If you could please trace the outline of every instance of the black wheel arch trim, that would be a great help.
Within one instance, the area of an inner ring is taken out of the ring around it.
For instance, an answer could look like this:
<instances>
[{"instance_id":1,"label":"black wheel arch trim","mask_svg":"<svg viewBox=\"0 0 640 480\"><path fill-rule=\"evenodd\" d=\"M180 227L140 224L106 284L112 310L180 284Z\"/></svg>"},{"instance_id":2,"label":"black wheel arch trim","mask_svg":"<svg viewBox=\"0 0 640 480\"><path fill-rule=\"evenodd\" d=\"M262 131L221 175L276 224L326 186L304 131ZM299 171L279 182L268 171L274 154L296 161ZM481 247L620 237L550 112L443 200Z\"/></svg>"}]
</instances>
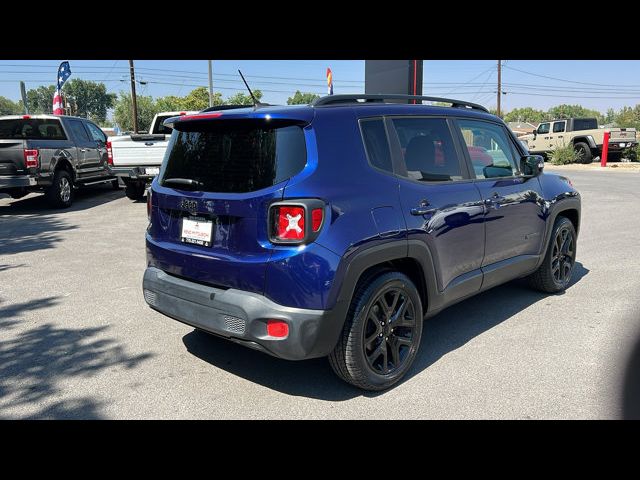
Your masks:
<instances>
[{"instance_id":1,"label":"black wheel arch trim","mask_svg":"<svg viewBox=\"0 0 640 480\"><path fill-rule=\"evenodd\" d=\"M588 146L592 149L596 149L597 145L591 135L587 135L589 136L577 136L573 138L572 137L571 143L574 145L579 142L587 143Z\"/></svg>"},{"instance_id":2,"label":"black wheel arch trim","mask_svg":"<svg viewBox=\"0 0 640 480\"><path fill-rule=\"evenodd\" d=\"M539 260L537 263L536 268L538 268L543 261L549 244L557 217L563 213L572 210L576 210L578 215L578 223L575 227L577 237L580 228L581 212L581 202L579 197L576 193L576 196L566 197L560 197L554 201L550 209L545 234L544 241L539 256Z\"/></svg>"}]
</instances>

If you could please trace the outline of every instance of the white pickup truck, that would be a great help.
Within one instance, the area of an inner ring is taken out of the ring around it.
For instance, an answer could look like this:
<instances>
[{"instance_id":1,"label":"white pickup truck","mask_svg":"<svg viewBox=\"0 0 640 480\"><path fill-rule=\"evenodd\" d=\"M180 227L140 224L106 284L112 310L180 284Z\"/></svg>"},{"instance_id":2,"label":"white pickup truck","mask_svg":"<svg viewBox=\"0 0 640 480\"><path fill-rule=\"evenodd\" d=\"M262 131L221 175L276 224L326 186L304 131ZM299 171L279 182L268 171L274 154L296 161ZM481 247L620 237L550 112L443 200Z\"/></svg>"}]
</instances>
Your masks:
<instances>
[{"instance_id":1,"label":"white pickup truck","mask_svg":"<svg viewBox=\"0 0 640 480\"><path fill-rule=\"evenodd\" d=\"M122 135L108 138L107 148L112 166L111 171L120 178L125 185L125 195L132 200L139 200L143 198L147 186L159 172L172 130L172 129L162 124L166 119L181 115L199 113L196 111L184 111L180 112L163 112L156 114L152 121L148 134L138 134Z\"/></svg>"}]
</instances>

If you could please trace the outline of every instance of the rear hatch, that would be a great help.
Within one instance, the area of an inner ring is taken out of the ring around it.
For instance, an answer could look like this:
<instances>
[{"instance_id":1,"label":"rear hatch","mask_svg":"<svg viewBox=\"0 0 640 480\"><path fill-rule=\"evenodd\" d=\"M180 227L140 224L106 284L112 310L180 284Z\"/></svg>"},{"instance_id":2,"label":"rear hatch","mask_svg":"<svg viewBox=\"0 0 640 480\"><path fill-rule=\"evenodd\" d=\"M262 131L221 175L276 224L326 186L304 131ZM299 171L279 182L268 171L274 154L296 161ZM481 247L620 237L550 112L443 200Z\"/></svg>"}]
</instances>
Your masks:
<instances>
[{"instance_id":1,"label":"rear hatch","mask_svg":"<svg viewBox=\"0 0 640 480\"><path fill-rule=\"evenodd\" d=\"M293 110L289 115L269 113L270 109L251 109L186 116L176 121L166 156L159 175L152 185L152 213L147 245L149 263L173 275L223 288L234 288L259 293L264 291L266 266L272 251L267 232L267 212L270 202L282 199L288 179L302 170L307 162L305 127L314 115L311 108Z\"/></svg>"},{"instance_id":2,"label":"rear hatch","mask_svg":"<svg viewBox=\"0 0 640 480\"><path fill-rule=\"evenodd\" d=\"M159 166L162 162L168 143L169 135L161 134L134 134L130 135L109 138L112 146L113 160L115 166L141 166L148 165Z\"/></svg>"},{"instance_id":3,"label":"rear hatch","mask_svg":"<svg viewBox=\"0 0 640 480\"><path fill-rule=\"evenodd\" d=\"M636 128L613 128L609 131L611 132L610 137L610 142L636 142Z\"/></svg>"}]
</instances>

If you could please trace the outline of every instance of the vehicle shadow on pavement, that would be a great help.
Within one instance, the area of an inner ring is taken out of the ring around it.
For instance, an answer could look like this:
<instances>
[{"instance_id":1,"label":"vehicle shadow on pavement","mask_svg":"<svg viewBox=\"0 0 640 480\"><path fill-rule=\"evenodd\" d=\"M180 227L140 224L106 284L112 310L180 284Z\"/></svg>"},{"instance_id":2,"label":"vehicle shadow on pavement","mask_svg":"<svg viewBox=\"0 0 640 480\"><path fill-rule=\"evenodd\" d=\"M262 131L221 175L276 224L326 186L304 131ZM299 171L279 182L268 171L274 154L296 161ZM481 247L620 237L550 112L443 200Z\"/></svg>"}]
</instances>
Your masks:
<instances>
[{"instance_id":1,"label":"vehicle shadow on pavement","mask_svg":"<svg viewBox=\"0 0 640 480\"><path fill-rule=\"evenodd\" d=\"M132 369L152 355L148 354L129 356L115 340L105 337L106 326L79 329L63 328L51 323L37 324L24 328L23 314L28 311L51 308L60 302L60 297L47 297L38 300L15 304L0 305L0 389L0 418L100 419L99 410L104 403L90 396L69 397L70 391L64 385L65 381L72 378L90 379L107 369L120 368ZM24 330L15 332L20 326Z\"/></svg>"},{"instance_id":2,"label":"vehicle shadow on pavement","mask_svg":"<svg viewBox=\"0 0 640 480\"><path fill-rule=\"evenodd\" d=\"M343 401L359 396L376 397L386 392L364 392L343 382L332 371L326 358L322 358L296 362L279 359L195 329L183 337L183 342L189 352L209 364L250 381L287 394L331 401ZM537 292L527 287L523 281L513 281L483 293L450 307L426 322L421 346L414 364L401 384L408 381L449 352L462 346L475 337L506 320L530 305L546 298L548 294ZM590 271L577 261L574 268L574 277L569 288Z\"/></svg>"},{"instance_id":3,"label":"vehicle shadow on pavement","mask_svg":"<svg viewBox=\"0 0 640 480\"><path fill-rule=\"evenodd\" d=\"M425 321L420 349L414 364L402 382L406 382L437 361L446 354L459 348L474 338L505 321L526 308L552 295L531 289L525 280L515 280L505 284L486 291L450 307L433 317ZM569 289L590 272L581 262L575 262L573 277ZM565 291L555 295L566 295Z\"/></svg>"},{"instance_id":4,"label":"vehicle shadow on pavement","mask_svg":"<svg viewBox=\"0 0 640 480\"><path fill-rule=\"evenodd\" d=\"M71 207L64 209L59 209L51 208L44 194L31 194L20 199L14 199L0 196L0 200L4 200L10 203L0 204L0 223L3 215L28 215L32 214L43 215L47 215L84 210L124 197L124 189L115 190L109 185L94 185L92 186L84 187L74 192L74 199Z\"/></svg>"},{"instance_id":5,"label":"vehicle shadow on pavement","mask_svg":"<svg viewBox=\"0 0 640 480\"><path fill-rule=\"evenodd\" d=\"M63 239L58 232L78 228L65 221L64 214L94 207L123 196L123 191L114 191L111 187L95 186L79 191L73 205L68 209L50 209L44 195L34 195L18 200L10 200L11 204L0 204L0 256L52 248ZM29 216L25 218L18 216L22 215Z\"/></svg>"}]
</instances>

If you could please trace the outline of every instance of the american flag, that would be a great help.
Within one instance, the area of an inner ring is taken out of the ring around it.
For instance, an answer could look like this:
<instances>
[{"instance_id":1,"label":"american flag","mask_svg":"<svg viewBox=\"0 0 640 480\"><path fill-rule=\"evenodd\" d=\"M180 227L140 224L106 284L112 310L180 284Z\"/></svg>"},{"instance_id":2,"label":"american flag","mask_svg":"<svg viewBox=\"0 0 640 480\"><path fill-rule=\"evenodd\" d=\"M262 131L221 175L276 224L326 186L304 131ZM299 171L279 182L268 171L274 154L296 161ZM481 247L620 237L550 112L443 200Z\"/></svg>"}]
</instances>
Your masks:
<instances>
[{"instance_id":1,"label":"american flag","mask_svg":"<svg viewBox=\"0 0 640 480\"><path fill-rule=\"evenodd\" d=\"M333 87L332 72L330 68L327 68L327 79L328 91L328 95L333 95Z\"/></svg>"},{"instance_id":2,"label":"american flag","mask_svg":"<svg viewBox=\"0 0 640 480\"><path fill-rule=\"evenodd\" d=\"M62 87L71 74L70 66L68 61L66 61L61 63L58 70L57 83L57 88L54 96L53 105L53 115L64 115L64 110L61 95L61 91Z\"/></svg>"}]
</instances>

